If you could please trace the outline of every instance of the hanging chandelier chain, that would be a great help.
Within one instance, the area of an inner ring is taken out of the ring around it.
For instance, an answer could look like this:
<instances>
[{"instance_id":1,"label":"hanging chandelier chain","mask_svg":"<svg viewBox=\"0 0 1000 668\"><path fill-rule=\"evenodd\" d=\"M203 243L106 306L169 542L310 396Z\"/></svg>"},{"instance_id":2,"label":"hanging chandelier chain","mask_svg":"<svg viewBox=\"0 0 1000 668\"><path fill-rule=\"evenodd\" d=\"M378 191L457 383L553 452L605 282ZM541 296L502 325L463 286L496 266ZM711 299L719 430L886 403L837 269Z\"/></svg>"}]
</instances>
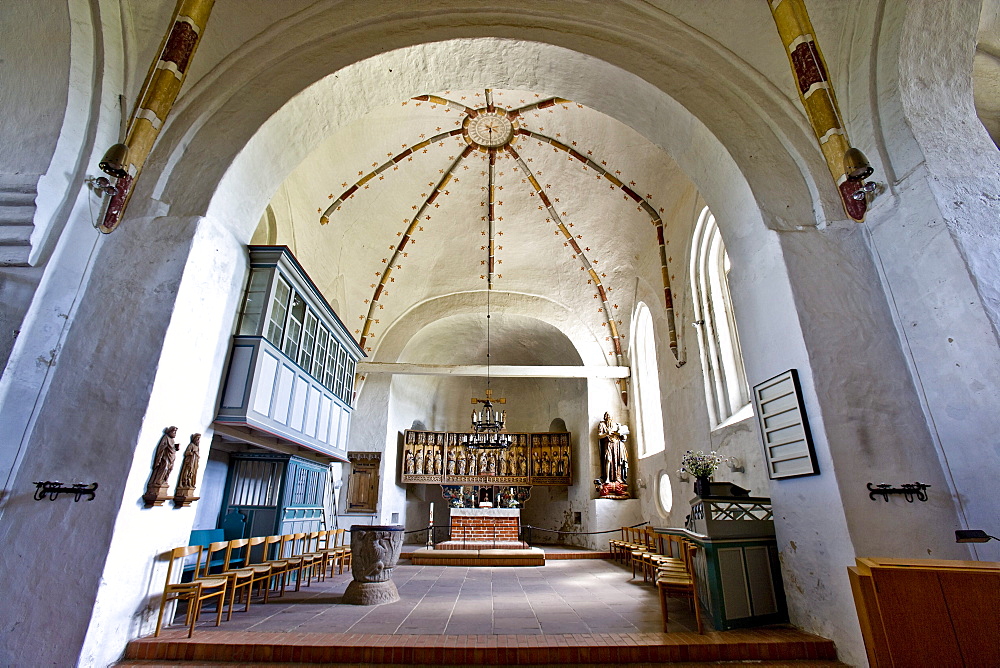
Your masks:
<instances>
[{"instance_id":1,"label":"hanging chandelier chain","mask_svg":"<svg viewBox=\"0 0 1000 668\"><path fill-rule=\"evenodd\" d=\"M487 384L485 399L473 399L473 403L483 403L482 410L472 412L472 421L473 433L463 435L462 444L470 450L504 450L512 446L512 437L504 432L506 412L494 410L491 386L491 296L494 276L495 226L495 197L494 186L497 149L492 147L487 150L488 155L487 184L487 234L488 244L486 248L487 281L486 302L487 350L486 352ZM492 107L491 91L487 89L487 110ZM497 403L504 403L505 399L497 399Z\"/></svg>"}]
</instances>

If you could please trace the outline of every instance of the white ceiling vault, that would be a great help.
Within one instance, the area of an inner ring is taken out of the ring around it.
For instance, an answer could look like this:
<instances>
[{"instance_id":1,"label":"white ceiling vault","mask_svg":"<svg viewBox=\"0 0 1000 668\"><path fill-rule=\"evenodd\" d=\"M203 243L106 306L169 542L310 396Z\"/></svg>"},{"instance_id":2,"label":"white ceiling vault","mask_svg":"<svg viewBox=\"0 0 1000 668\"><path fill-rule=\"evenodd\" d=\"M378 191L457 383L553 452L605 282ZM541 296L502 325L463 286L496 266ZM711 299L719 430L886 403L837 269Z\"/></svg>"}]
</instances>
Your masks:
<instances>
[{"instance_id":1,"label":"white ceiling vault","mask_svg":"<svg viewBox=\"0 0 1000 668\"><path fill-rule=\"evenodd\" d=\"M388 330L402 322L438 323L419 336L419 352L404 342L419 332L410 325L400 341L411 361L444 364L482 364L485 356L482 341L488 286L492 281L494 364L577 364L597 357L580 349L598 347L604 364L625 364L629 320L639 286L662 316L666 317L659 229L671 280L684 280L685 239L671 239L672 222L681 217L685 234L694 215L695 188L665 152L622 123L576 102L532 91L485 89L435 91L372 111L322 142L279 187L268 210L277 222L277 242L289 244L369 355L377 361L397 361L403 350L379 351ZM553 326L578 349L570 353L553 333ZM429 311L420 318L405 318L413 309ZM494 141L488 135L491 125L504 134ZM491 230L494 238L492 263L489 254ZM456 308L454 295L467 295Z\"/></svg>"}]
</instances>

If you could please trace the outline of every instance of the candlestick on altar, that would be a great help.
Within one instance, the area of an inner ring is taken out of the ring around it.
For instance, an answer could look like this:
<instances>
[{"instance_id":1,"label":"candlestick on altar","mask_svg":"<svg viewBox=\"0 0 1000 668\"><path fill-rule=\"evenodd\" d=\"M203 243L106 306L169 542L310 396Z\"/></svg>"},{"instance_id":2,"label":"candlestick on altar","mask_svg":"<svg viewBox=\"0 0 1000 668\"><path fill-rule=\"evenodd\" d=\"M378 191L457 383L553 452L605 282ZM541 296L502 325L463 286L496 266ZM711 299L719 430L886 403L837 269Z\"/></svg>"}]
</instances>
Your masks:
<instances>
[{"instance_id":1,"label":"candlestick on altar","mask_svg":"<svg viewBox=\"0 0 1000 668\"><path fill-rule=\"evenodd\" d=\"M429 515L428 534L426 547L432 549L434 545L433 540L434 511L434 504L432 501L430 504Z\"/></svg>"}]
</instances>

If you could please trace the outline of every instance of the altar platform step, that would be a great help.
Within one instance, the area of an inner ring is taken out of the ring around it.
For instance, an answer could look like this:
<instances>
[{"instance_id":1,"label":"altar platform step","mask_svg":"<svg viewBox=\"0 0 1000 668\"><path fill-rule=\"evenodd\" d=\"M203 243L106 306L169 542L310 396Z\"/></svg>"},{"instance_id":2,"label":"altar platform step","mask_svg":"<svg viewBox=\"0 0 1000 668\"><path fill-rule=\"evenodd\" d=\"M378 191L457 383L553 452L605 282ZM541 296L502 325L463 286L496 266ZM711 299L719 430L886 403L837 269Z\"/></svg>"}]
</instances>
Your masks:
<instances>
[{"instance_id":1,"label":"altar platform step","mask_svg":"<svg viewBox=\"0 0 1000 668\"><path fill-rule=\"evenodd\" d=\"M612 558L610 551L598 551L576 546L560 545L535 545L544 551L546 561L583 559L604 560L608 560ZM406 560L411 559L415 550L420 549L417 545L404 545L400 558ZM529 545L524 544L526 548Z\"/></svg>"},{"instance_id":2,"label":"altar platform step","mask_svg":"<svg viewBox=\"0 0 1000 668\"><path fill-rule=\"evenodd\" d=\"M411 564L419 566L545 566L545 552L538 548L500 549L489 548L479 549L435 549L421 548L411 553L409 557Z\"/></svg>"},{"instance_id":3,"label":"altar platform step","mask_svg":"<svg viewBox=\"0 0 1000 668\"><path fill-rule=\"evenodd\" d=\"M434 550L460 550L464 549L471 550L500 549L527 549L531 546L522 541L476 541L449 540L434 544Z\"/></svg>"}]
</instances>

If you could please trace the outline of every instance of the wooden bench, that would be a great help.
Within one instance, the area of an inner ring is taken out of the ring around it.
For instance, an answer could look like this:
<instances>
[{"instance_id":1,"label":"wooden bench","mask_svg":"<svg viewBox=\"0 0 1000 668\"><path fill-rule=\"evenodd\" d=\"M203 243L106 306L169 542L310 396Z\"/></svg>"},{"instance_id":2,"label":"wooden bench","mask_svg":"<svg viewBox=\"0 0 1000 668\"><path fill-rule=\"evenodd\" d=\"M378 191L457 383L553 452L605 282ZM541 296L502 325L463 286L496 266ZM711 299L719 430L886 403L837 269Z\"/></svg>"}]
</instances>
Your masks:
<instances>
[{"instance_id":1,"label":"wooden bench","mask_svg":"<svg viewBox=\"0 0 1000 668\"><path fill-rule=\"evenodd\" d=\"M189 539L189 546L200 546L206 549L211 543L220 542L226 540L223 529L206 529L192 530ZM225 564L225 560L224 555L213 559L209 564L209 568L216 568L221 569ZM193 561L184 565L184 579L189 579L188 574L193 575L196 565Z\"/></svg>"}]
</instances>

